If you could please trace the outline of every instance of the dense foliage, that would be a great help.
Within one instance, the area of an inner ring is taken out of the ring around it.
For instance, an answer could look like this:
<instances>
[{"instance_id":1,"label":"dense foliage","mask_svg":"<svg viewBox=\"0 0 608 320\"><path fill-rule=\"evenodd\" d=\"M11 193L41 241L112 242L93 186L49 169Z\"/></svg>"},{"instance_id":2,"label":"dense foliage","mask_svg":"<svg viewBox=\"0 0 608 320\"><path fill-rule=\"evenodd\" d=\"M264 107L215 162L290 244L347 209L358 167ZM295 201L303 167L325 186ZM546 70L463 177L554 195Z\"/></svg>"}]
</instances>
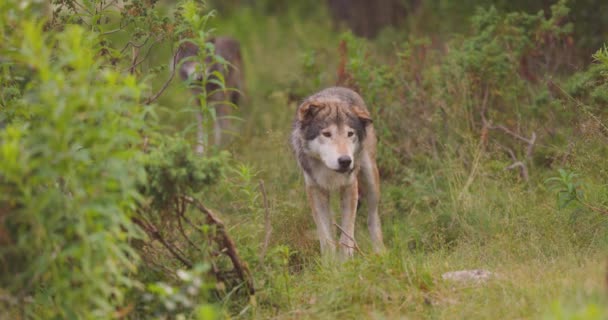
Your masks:
<instances>
[{"instance_id":1,"label":"dense foliage","mask_svg":"<svg viewBox=\"0 0 608 320\"><path fill-rule=\"evenodd\" d=\"M3 251L3 283L15 294L15 303L20 304L29 296L32 314L40 318L101 316L108 314L124 302L125 291L137 284L128 274L136 271L138 257L126 240L142 236L129 221L140 196L136 189L137 182L143 178L143 171L135 165L143 154L129 145L139 145L144 111L140 103L142 89L133 76L123 76L112 70L100 70L95 57L99 44L91 34L76 26L68 26L64 31L54 34L44 34L40 23L25 19L17 26L23 33L12 37L10 45L20 50L9 56L14 68L27 67L30 73L20 98L11 102L10 109L24 112L12 119L2 133L3 152L1 156L2 204L9 207L5 220L8 242Z\"/></svg>"},{"instance_id":2,"label":"dense foliage","mask_svg":"<svg viewBox=\"0 0 608 320\"><path fill-rule=\"evenodd\" d=\"M185 2L175 23L141 2L126 3L121 11L104 2L87 2L85 9L77 1L62 1L53 4L54 11L50 20L43 19L44 5L9 1L2 4L0 13L2 37L0 56L2 67L2 88L0 173L1 243L0 260L3 272L0 281L3 308L15 317L47 319L54 318L108 318L131 312L133 296L147 294L167 300L172 296L157 288L174 289L168 284L145 285L145 277L139 275L142 251L132 243L148 242L146 235L132 220L154 216L153 211L168 208L178 195L196 195L204 186L213 184L221 173L221 164L228 157L224 154L196 157L184 138L163 138L156 124L156 107L150 104L162 91L154 95L150 91L149 75L154 75L154 68L140 69L136 67L148 57L139 53L150 39L158 42L193 34L188 27L200 29L196 36L205 39L204 26L187 24L201 20L202 8L192 2ZM197 300L178 306L155 299L138 299L143 303L137 307L162 319L179 311L189 314L205 301ZM191 290L194 299L209 288L201 286L202 274L200 270L187 277L189 282L195 281L197 288ZM200 309L204 318L214 314L211 309ZM113 37L116 32L129 34L127 39ZM117 48L133 46L132 53ZM120 27L115 30L106 30L115 23ZM172 280L168 274L157 280ZM115 13L123 15L116 22Z\"/></svg>"}]
</instances>

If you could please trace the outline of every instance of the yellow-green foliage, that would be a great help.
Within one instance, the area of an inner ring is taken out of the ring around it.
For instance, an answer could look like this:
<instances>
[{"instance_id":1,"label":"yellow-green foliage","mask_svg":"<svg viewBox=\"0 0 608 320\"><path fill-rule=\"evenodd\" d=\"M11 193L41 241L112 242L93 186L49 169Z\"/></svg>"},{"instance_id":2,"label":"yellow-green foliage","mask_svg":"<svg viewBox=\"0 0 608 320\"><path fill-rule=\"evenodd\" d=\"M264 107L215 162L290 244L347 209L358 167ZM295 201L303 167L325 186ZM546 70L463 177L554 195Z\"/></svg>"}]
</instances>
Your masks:
<instances>
[{"instance_id":1,"label":"yellow-green foliage","mask_svg":"<svg viewBox=\"0 0 608 320\"><path fill-rule=\"evenodd\" d=\"M204 268L191 274L182 272L187 278L172 288L172 274L166 273L155 279L155 285L146 285L148 270L141 268L141 247L132 246L148 240L131 219L152 216L152 211L167 208L178 195L193 195L218 179L225 154L206 158L194 157L188 142L179 137L164 140L155 120L154 99L148 88L149 68L143 69L147 76L139 76L134 70L129 73L129 59L116 47L122 43L112 45L108 37L116 32L103 30L112 24L115 13L105 2L89 2L78 10L74 1L58 2L53 20L48 20L32 3L8 1L0 5L2 41L0 54L2 91L0 145L0 265L3 270L0 274L1 317L45 319L105 319L141 313L133 312L135 302L146 318L181 314L201 318L213 317L216 312L205 303L209 287L200 285ZM132 2L126 4L122 24L137 27L134 34L124 42L136 41L153 35L159 41L173 35L153 31L161 26L166 28L169 20L158 18L155 8ZM203 13L200 8L188 17L192 19ZM179 285L192 296L185 299ZM155 297L176 302L164 304ZM196 264L207 266L203 257ZM149 198L155 208L147 206ZM150 299L141 298L151 292Z\"/></svg>"},{"instance_id":2,"label":"yellow-green foliage","mask_svg":"<svg viewBox=\"0 0 608 320\"><path fill-rule=\"evenodd\" d=\"M23 309L27 318L81 318L104 317L123 304L126 291L138 283L128 275L137 270L138 257L126 240L142 236L128 219L134 212L139 196L135 185L144 177L143 168L136 166L143 153L128 146L140 143L138 132L143 126L144 109L140 103L142 89L134 77L100 67L96 54L99 45L94 35L77 26L67 26L64 31L53 34L44 33L42 24L25 18L17 26L21 31L12 35L10 44L16 51L4 51L14 68L28 68L30 77L20 97L4 107L10 110L25 109L25 113L14 118L1 133L2 149L0 156L0 202L7 212L3 222L8 231L8 243L2 247L1 259L4 270L0 279L3 287L11 293L9 307L16 308L29 300Z\"/></svg>"}]
</instances>

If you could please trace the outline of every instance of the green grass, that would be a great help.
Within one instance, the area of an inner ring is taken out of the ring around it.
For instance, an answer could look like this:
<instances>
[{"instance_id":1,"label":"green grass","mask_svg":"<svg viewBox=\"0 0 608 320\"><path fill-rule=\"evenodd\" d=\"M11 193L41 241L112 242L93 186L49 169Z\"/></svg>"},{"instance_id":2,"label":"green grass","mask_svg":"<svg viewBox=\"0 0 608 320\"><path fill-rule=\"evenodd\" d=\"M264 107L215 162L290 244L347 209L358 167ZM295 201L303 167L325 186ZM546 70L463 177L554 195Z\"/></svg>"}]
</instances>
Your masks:
<instances>
[{"instance_id":1,"label":"green grass","mask_svg":"<svg viewBox=\"0 0 608 320\"><path fill-rule=\"evenodd\" d=\"M312 92L322 86L333 85L339 36L323 14L302 19L292 12L279 16L263 16L251 10L239 8L231 16L215 19L217 34L230 34L242 42L248 98L237 112L243 119L238 138L228 148L239 166L204 201L221 211L240 249L252 268L257 286L256 300L237 318L318 319L542 319L598 319L608 317L605 276L608 222L605 216L574 206L558 209L555 192L547 189L544 179L558 174L553 168L534 166L528 184L517 178L516 172L502 170L510 161L478 150L476 138L469 138L462 149L439 158L421 158L409 165L387 160L381 163L397 163L399 175L383 176L381 212L387 252L380 256L372 254L365 224L365 213L361 210L357 224L357 238L364 253L345 263L322 262L319 258L318 245L304 190L304 184L288 145L288 138L297 101L290 101L289 93L295 90ZM605 193L605 175L600 167L607 162L596 154L598 140L580 139L568 164L580 173L589 199L601 202ZM479 268L490 270L498 275L483 285L459 284L441 280L443 272ZM258 180L263 180L268 194L273 231L269 251L262 265L258 261L264 235L264 210L258 186ZM188 105L184 87L175 84L163 100L162 105ZM303 72L303 66L313 50L317 51L321 77L311 78ZM228 313L238 314L248 303L228 295L223 301ZM167 119L168 125L187 127L189 115L178 114ZM462 162L463 157L473 159L473 163Z\"/></svg>"}]
</instances>

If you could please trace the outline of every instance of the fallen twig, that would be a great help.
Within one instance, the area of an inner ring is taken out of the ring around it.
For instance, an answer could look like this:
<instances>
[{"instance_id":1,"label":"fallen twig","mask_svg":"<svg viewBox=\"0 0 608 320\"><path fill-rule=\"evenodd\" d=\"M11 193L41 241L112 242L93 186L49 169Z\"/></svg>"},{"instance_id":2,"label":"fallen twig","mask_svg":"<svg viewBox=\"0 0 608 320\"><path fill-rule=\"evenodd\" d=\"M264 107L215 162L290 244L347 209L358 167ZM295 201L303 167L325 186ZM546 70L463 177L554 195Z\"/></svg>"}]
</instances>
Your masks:
<instances>
[{"instance_id":1,"label":"fallen twig","mask_svg":"<svg viewBox=\"0 0 608 320\"><path fill-rule=\"evenodd\" d=\"M217 242L220 247L220 251L224 252L230 259L234 268L234 269L241 280L246 283L249 293L253 295L255 291L253 283L253 279L247 266L240 258L235 245L233 241L226 232L224 223L210 210L207 208L200 202L188 196L181 197L183 201L194 206L206 216L207 224L216 226L216 232L219 234L215 237Z\"/></svg>"},{"instance_id":2,"label":"fallen twig","mask_svg":"<svg viewBox=\"0 0 608 320\"><path fill-rule=\"evenodd\" d=\"M529 175L528 170L526 165L523 161L519 161L516 156L512 149L511 149L500 144L498 144L499 147L505 150L513 161L513 163L505 168L505 170L512 170L516 168L520 168L520 176L527 182L529 179Z\"/></svg>"},{"instance_id":3,"label":"fallen twig","mask_svg":"<svg viewBox=\"0 0 608 320\"><path fill-rule=\"evenodd\" d=\"M520 174L522 178L526 181L527 181L529 180L529 176L527 166L521 161L517 161L512 164L506 167L505 170L512 170L516 168L520 168Z\"/></svg>"}]
</instances>

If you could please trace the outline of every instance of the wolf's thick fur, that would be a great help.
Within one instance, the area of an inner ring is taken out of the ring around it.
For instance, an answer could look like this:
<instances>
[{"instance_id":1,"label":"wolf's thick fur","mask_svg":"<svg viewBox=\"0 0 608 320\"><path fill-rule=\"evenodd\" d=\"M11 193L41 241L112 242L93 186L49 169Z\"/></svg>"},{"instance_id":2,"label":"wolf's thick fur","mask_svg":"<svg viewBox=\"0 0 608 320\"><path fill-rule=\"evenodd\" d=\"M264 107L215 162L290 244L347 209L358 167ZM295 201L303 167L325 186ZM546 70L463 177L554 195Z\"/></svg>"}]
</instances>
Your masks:
<instances>
[{"instance_id":1,"label":"wolf's thick fur","mask_svg":"<svg viewBox=\"0 0 608 320\"><path fill-rule=\"evenodd\" d=\"M359 183L366 194L368 211L368 226L374 250L378 252L384 249L378 209L380 192L379 175L375 159L377 140L370 115L362 98L355 92L347 88L333 87L321 91L309 97L298 107L291 137L291 144L304 175L308 198L316 225L322 254L332 254L336 251L335 232L330 206L330 192L339 191L342 217L340 229L341 233L339 245L344 256L348 257L353 256L355 223Z\"/></svg>"},{"instance_id":2,"label":"wolf's thick fur","mask_svg":"<svg viewBox=\"0 0 608 320\"><path fill-rule=\"evenodd\" d=\"M188 42L183 43L178 50L175 58L176 64L180 65L179 70L179 74L182 80L190 79L198 81L201 81L204 74L209 77L214 77L213 72L217 71L223 75L225 87L230 90L217 90L221 88L217 84L207 81L205 88L207 93L211 95L208 98L208 103L215 107L217 118L215 122L214 130L215 144L219 146L222 142L225 130L231 129L230 122L226 117L229 116L232 106L228 103L238 104L240 96L244 90L243 67L240 45L238 41L229 37L223 36L209 39L208 42L213 43L215 48L215 54L220 56L228 63L225 65L214 61L209 57L202 63L195 58L185 59L191 57L196 57L198 53L199 49L195 44ZM197 112L199 148L202 148L202 114ZM201 94L201 87L194 86L192 90L193 94L197 95ZM197 150L202 152L202 149Z\"/></svg>"}]
</instances>

